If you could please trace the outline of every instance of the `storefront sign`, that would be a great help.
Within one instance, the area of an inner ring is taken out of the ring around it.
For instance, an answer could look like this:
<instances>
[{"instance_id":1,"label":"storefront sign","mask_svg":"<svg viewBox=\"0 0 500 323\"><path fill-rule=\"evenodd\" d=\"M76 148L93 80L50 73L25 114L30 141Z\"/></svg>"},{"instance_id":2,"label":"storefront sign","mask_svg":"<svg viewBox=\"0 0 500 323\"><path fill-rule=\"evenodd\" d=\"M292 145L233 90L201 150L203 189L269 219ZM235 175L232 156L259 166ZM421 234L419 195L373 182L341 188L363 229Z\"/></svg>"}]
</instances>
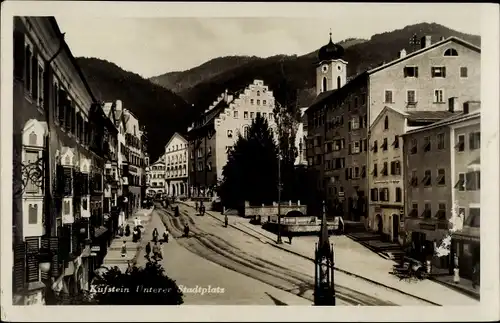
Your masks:
<instances>
[{"instance_id":1,"label":"storefront sign","mask_svg":"<svg viewBox=\"0 0 500 323\"><path fill-rule=\"evenodd\" d=\"M91 247L91 251L92 253L96 252L100 252L100 246L93 246Z\"/></svg>"},{"instance_id":2,"label":"storefront sign","mask_svg":"<svg viewBox=\"0 0 500 323\"><path fill-rule=\"evenodd\" d=\"M436 225L434 224L424 223L420 223L419 225L420 229L424 230L435 231L436 229Z\"/></svg>"}]
</instances>

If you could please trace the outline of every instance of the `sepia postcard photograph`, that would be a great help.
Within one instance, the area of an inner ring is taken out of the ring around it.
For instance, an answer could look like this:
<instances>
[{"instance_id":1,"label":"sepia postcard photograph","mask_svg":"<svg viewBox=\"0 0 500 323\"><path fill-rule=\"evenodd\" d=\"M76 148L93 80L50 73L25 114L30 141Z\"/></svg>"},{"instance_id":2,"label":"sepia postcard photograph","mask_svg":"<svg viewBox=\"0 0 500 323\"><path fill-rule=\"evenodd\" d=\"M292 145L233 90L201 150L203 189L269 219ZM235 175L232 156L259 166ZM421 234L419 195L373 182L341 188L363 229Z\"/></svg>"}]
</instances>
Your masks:
<instances>
[{"instance_id":1,"label":"sepia postcard photograph","mask_svg":"<svg viewBox=\"0 0 500 323\"><path fill-rule=\"evenodd\" d=\"M205 2L6 1L2 3L1 32L1 260L2 320L11 321L412 321L488 321L499 320L499 98L499 27L498 4Z\"/></svg>"}]
</instances>

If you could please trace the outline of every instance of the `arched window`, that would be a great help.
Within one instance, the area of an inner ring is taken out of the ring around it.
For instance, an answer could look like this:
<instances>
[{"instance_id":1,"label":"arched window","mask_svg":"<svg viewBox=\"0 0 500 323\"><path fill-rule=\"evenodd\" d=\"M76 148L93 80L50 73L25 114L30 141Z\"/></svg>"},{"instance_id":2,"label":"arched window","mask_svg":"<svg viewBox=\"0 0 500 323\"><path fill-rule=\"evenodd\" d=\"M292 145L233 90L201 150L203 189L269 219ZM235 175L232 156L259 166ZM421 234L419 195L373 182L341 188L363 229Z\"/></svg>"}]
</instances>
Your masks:
<instances>
[{"instance_id":1,"label":"arched window","mask_svg":"<svg viewBox=\"0 0 500 323\"><path fill-rule=\"evenodd\" d=\"M389 121L388 116L385 116L384 124L384 128L386 131L389 127Z\"/></svg>"},{"instance_id":2,"label":"arched window","mask_svg":"<svg viewBox=\"0 0 500 323\"><path fill-rule=\"evenodd\" d=\"M457 50L453 48L451 48L447 49L444 53L444 56L458 56L458 54Z\"/></svg>"},{"instance_id":3,"label":"arched window","mask_svg":"<svg viewBox=\"0 0 500 323\"><path fill-rule=\"evenodd\" d=\"M337 88L338 90L341 86L341 78L339 75L337 78Z\"/></svg>"},{"instance_id":4,"label":"arched window","mask_svg":"<svg viewBox=\"0 0 500 323\"><path fill-rule=\"evenodd\" d=\"M325 76L323 79L322 89L323 93L325 91L327 91L327 79Z\"/></svg>"}]
</instances>

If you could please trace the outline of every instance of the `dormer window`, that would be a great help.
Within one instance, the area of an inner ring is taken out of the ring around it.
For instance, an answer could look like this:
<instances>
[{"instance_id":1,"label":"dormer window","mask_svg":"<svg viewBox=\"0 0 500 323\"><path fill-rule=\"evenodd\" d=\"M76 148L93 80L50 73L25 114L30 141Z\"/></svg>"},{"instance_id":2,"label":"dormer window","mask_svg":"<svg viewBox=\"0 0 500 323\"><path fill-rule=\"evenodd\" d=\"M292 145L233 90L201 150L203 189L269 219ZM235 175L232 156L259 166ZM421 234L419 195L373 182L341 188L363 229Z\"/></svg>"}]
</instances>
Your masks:
<instances>
[{"instance_id":1,"label":"dormer window","mask_svg":"<svg viewBox=\"0 0 500 323\"><path fill-rule=\"evenodd\" d=\"M447 49L444 53L444 56L458 56L458 54L457 50L453 48L451 48Z\"/></svg>"}]
</instances>

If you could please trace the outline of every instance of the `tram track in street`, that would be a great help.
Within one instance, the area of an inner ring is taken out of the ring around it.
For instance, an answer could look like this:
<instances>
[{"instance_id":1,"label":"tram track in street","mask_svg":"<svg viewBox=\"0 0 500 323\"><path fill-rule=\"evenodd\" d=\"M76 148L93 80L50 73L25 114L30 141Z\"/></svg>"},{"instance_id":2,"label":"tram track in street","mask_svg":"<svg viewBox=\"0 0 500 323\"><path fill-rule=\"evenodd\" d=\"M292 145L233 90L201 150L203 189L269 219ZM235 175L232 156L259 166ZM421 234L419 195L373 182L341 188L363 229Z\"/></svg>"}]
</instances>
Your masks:
<instances>
[{"instance_id":1,"label":"tram track in street","mask_svg":"<svg viewBox=\"0 0 500 323\"><path fill-rule=\"evenodd\" d=\"M244 251L222 238L199 227L192 215L181 212L180 217L175 217L172 211L162 208L155 208L163 223L168 229L181 246L203 258L262 282L279 289L296 295L313 302L314 278L310 275L296 271ZM398 304L376 298L344 286L336 285L336 296L338 300L350 305L387 306L394 306ZM184 237L184 226L188 222L190 229L190 234L188 238Z\"/></svg>"}]
</instances>

